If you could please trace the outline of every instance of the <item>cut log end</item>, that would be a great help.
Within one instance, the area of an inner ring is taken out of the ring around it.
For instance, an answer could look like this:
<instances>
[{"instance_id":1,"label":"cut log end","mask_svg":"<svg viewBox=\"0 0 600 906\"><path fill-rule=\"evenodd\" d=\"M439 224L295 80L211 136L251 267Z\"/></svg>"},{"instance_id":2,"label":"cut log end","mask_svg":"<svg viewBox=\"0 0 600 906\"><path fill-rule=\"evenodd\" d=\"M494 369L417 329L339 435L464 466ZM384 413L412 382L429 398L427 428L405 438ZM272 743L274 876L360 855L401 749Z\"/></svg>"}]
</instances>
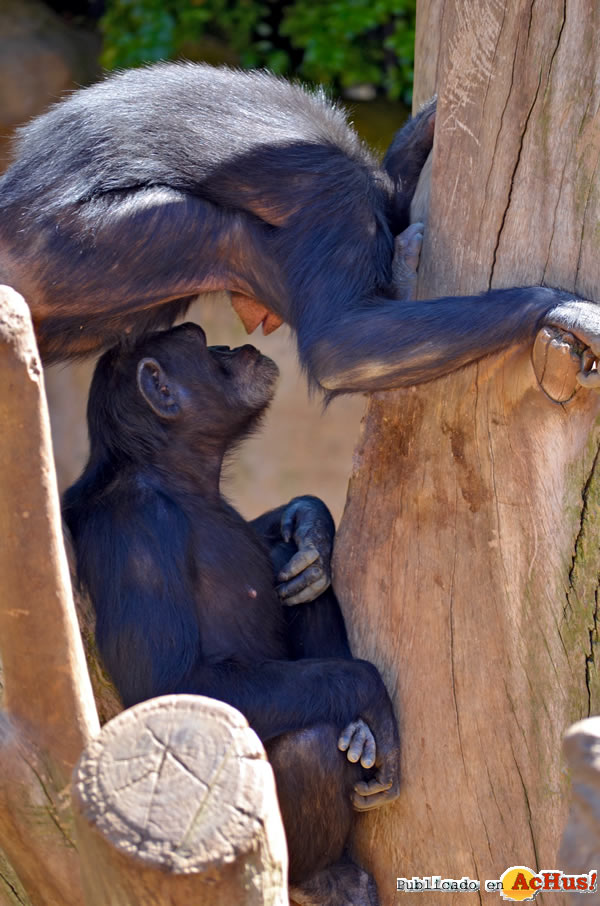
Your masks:
<instances>
[{"instance_id":1,"label":"cut log end","mask_svg":"<svg viewBox=\"0 0 600 906\"><path fill-rule=\"evenodd\" d=\"M88 745L75 771L72 797L88 890L110 882L110 889L125 891L124 903L134 889L137 894L181 877L187 897L197 881L201 890L209 889L211 903L227 902L216 895L220 889L226 890L230 901L236 890L245 891L242 903L286 903L286 845L276 798L273 775L260 741L241 714L227 705L199 696L178 695L152 699L122 713L105 725L99 736Z\"/></svg>"},{"instance_id":2,"label":"cut log end","mask_svg":"<svg viewBox=\"0 0 600 906\"><path fill-rule=\"evenodd\" d=\"M262 745L241 714L228 706L201 697L168 696L142 704L121 714L107 724L98 738L89 745L76 770L74 787L78 808L89 823L93 824L121 850L147 862L179 872L206 870L209 866L234 859L238 853L253 846L253 840L263 820L263 793L270 771Z\"/></svg>"},{"instance_id":3,"label":"cut log end","mask_svg":"<svg viewBox=\"0 0 600 906\"><path fill-rule=\"evenodd\" d=\"M4 285L0 285L0 345L12 350L18 359L27 361L29 374L34 379L39 380L41 373L41 365L33 334L30 310L23 297L11 287Z\"/></svg>"}]
</instances>

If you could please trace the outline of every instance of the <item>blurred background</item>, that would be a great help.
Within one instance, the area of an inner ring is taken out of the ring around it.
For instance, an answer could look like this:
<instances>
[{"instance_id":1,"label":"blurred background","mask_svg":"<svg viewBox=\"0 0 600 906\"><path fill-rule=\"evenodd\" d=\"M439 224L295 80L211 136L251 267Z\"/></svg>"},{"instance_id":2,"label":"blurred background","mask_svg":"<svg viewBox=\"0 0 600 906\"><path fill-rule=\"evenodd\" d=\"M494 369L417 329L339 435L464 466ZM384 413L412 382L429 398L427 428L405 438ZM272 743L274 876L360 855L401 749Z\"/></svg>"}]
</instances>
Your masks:
<instances>
[{"instance_id":1,"label":"blurred background","mask_svg":"<svg viewBox=\"0 0 600 906\"><path fill-rule=\"evenodd\" d=\"M350 119L367 142L381 154L407 115L411 100L415 10L416 0L44 0L0 0L0 171L10 164L12 135L17 127L75 88L92 83L107 70L137 66L157 60L177 58L250 68L260 67L310 83L321 83L348 107ZM365 400L361 394L336 399L324 413L321 398L309 397L289 330L284 326L265 339L258 329L250 341L275 360L282 371L277 394L260 433L245 444L230 465L223 485L230 499L248 519L300 493L312 493L324 498L339 522ZM77 478L87 458L86 399L94 362L89 362L47 368L46 379L60 491ZM209 343L235 345L246 342L246 334L223 293L199 298L188 314L205 328Z\"/></svg>"}]
</instances>

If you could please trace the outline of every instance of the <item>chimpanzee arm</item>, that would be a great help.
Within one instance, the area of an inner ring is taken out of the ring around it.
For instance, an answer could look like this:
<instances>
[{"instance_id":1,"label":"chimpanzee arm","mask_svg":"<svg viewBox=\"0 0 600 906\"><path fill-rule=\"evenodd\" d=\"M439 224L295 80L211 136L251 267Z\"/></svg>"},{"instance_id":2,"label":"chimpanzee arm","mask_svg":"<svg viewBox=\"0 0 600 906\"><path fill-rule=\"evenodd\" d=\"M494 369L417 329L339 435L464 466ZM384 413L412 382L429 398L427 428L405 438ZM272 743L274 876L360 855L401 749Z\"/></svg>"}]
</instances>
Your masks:
<instances>
[{"instance_id":1,"label":"chimpanzee arm","mask_svg":"<svg viewBox=\"0 0 600 906\"><path fill-rule=\"evenodd\" d=\"M578 336L583 314L570 309L575 294L542 287L494 290L479 296L452 297L416 302L396 302L382 299L349 311L337 318L299 326L298 332L301 356L311 374L324 389L331 392L374 391L416 384L440 377L467 364L515 343L532 340L543 322L563 326L560 316L565 303L569 303L571 331ZM588 313L584 342L600 348L600 307L594 303L579 303Z\"/></svg>"},{"instance_id":2,"label":"chimpanzee arm","mask_svg":"<svg viewBox=\"0 0 600 906\"><path fill-rule=\"evenodd\" d=\"M290 654L293 659L308 658L352 658L344 620L339 603L331 585L326 591L313 601L284 608Z\"/></svg>"},{"instance_id":3,"label":"chimpanzee arm","mask_svg":"<svg viewBox=\"0 0 600 906\"><path fill-rule=\"evenodd\" d=\"M316 497L307 495L294 498L287 504L265 513L250 523L268 545L275 573L280 583L277 590L283 604L294 605L311 601L327 589L331 581L331 569L330 565L335 529L334 522L325 504Z\"/></svg>"},{"instance_id":4,"label":"chimpanzee arm","mask_svg":"<svg viewBox=\"0 0 600 906\"><path fill-rule=\"evenodd\" d=\"M203 694L227 702L242 711L263 741L322 722L332 723L341 729L357 716L363 717L374 730L391 711L388 695L377 669L368 661L327 658L290 661L265 661L258 664L245 664L233 661L210 664L199 662L178 685L176 691ZM376 714L381 707L381 716Z\"/></svg>"},{"instance_id":5,"label":"chimpanzee arm","mask_svg":"<svg viewBox=\"0 0 600 906\"><path fill-rule=\"evenodd\" d=\"M331 575L330 561L335 531L333 519L326 505L318 498L306 495L292 499L289 503L266 513L251 523L268 545L276 577L283 583L276 588L283 603L288 635L290 654L293 659L333 657L352 658L343 617L336 597L330 585Z\"/></svg>"}]
</instances>

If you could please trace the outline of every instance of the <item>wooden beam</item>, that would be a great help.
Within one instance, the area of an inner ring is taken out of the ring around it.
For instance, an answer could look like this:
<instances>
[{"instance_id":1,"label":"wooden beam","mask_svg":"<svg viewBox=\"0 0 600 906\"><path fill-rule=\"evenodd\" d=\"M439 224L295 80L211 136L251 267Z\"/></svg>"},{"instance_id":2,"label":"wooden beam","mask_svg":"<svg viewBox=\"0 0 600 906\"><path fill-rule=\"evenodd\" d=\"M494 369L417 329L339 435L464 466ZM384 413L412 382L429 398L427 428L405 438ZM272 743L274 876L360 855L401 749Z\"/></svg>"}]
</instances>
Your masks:
<instances>
[{"instance_id":1,"label":"wooden beam","mask_svg":"<svg viewBox=\"0 0 600 906\"><path fill-rule=\"evenodd\" d=\"M71 773L83 747L99 727L73 603L62 534L42 371L28 307L22 297L7 286L0 288L0 514L0 652L4 673L4 711L0 713L0 845L32 902L52 906L81 906L83 897L67 791ZM2 893L17 904L23 898L8 883Z\"/></svg>"},{"instance_id":2,"label":"wooden beam","mask_svg":"<svg viewBox=\"0 0 600 906\"><path fill-rule=\"evenodd\" d=\"M0 403L0 501L0 650L4 671L4 705L13 718L25 724L66 785L83 746L99 727L75 612L61 530L60 514L42 372L28 308L22 297L6 286L0 290Z\"/></svg>"}]
</instances>

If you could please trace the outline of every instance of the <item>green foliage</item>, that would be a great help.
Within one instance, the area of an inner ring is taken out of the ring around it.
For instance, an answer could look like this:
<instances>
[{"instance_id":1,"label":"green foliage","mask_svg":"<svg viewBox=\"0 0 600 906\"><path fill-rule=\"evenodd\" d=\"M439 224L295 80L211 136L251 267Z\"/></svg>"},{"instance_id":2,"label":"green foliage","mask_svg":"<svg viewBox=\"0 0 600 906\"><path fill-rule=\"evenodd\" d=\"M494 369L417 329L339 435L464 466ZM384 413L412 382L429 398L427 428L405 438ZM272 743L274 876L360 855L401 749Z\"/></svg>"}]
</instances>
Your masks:
<instances>
[{"instance_id":1,"label":"green foliage","mask_svg":"<svg viewBox=\"0 0 600 906\"><path fill-rule=\"evenodd\" d=\"M108 68L137 66L145 62L180 57L237 63L244 67L265 67L275 72L327 84L337 91L363 82L372 85L389 97L409 102L411 93L416 0L108 0L102 23L104 38L103 64Z\"/></svg>"}]
</instances>

